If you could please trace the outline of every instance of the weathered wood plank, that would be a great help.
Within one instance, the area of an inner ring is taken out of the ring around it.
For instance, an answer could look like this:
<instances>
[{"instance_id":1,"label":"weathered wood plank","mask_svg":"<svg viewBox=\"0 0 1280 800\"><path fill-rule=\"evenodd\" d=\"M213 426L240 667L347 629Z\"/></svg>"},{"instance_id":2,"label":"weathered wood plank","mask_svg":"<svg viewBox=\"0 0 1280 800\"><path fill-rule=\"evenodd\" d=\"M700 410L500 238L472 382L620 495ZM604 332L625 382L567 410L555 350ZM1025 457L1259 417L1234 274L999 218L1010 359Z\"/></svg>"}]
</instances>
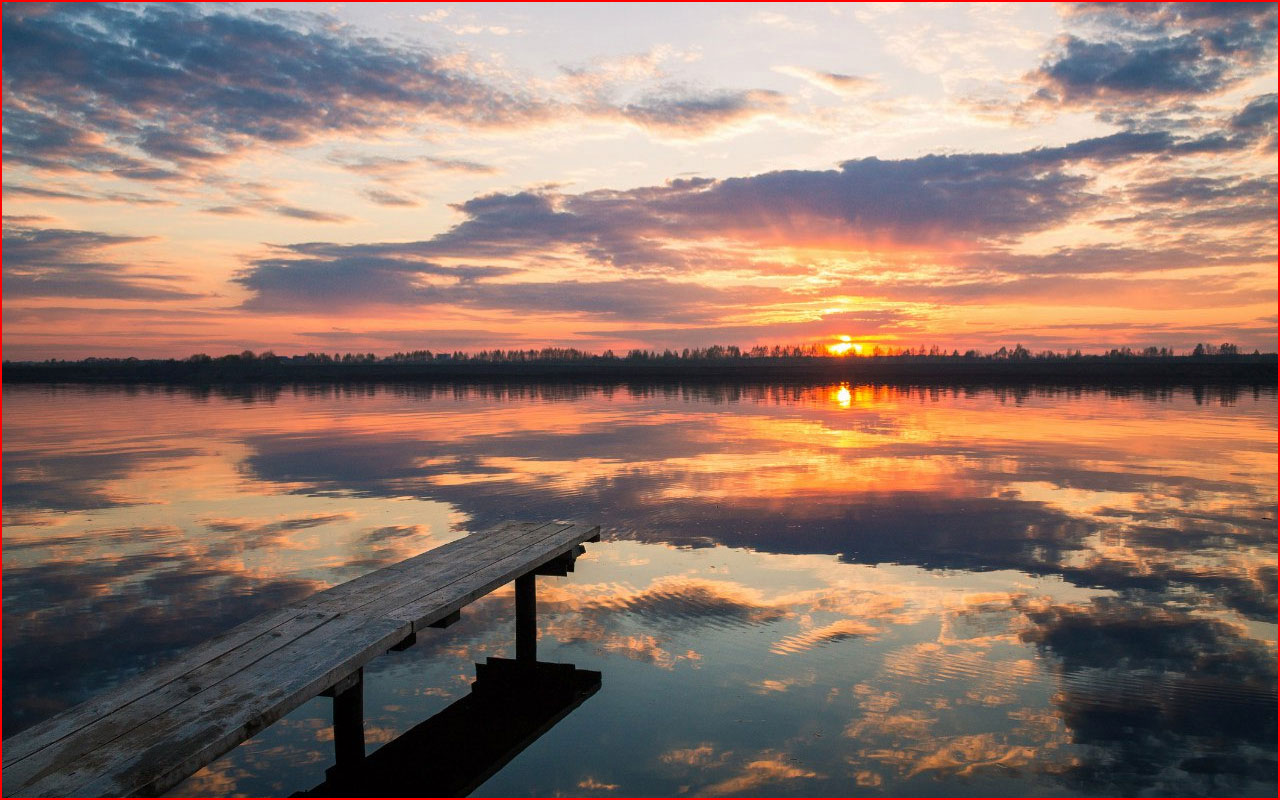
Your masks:
<instances>
[{"instance_id":1,"label":"weathered wood plank","mask_svg":"<svg viewBox=\"0 0 1280 800\"><path fill-rule=\"evenodd\" d=\"M505 539L482 542L480 551L471 553L468 558L454 558L444 561L421 561L415 570L403 571L397 582L370 586L353 595L329 599L315 604L304 602L301 607L316 610L371 616L384 615L437 589L446 590L461 581L474 581L472 576L507 558L537 560L542 557L554 557L551 548L558 547L558 538L550 544L544 544L558 533L574 526L568 525L554 525L512 535ZM416 626L415 630L458 610L459 606L440 608L439 615Z\"/></svg>"},{"instance_id":2,"label":"weathered wood plank","mask_svg":"<svg viewBox=\"0 0 1280 800\"><path fill-rule=\"evenodd\" d=\"M108 747L97 748L61 765L59 770L23 787L21 793L42 796L127 796L162 794L201 767L244 741L349 674L407 634L410 625L387 620L368 620L337 616L311 635L269 655L252 666L198 693L173 710L115 739Z\"/></svg>"},{"instance_id":3,"label":"weathered wood plank","mask_svg":"<svg viewBox=\"0 0 1280 800\"><path fill-rule=\"evenodd\" d=\"M322 603L332 603L340 598L362 593L375 592L382 588L403 580L403 572L418 568L421 564L436 561L446 554L449 559L469 559L473 554L483 552L492 540L508 537L518 532L523 533L554 523L505 523L494 528L466 536L391 565L385 566L354 579L321 591L295 604L294 607L309 608Z\"/></svg>"},{"instance_id":4,"label":"weathered wood plank","mask_svg":"<svg viewBox=\"0 0 1280 800\"><path fill-rule=\"evenodd\" d=\"M11 765L97 721L117 710L162 687L200 666L293 619L299 612L286 608L254 618L218 636L182 653L178 658L148 670L97 696L4 740L3 749L4 776L8 784Z\"/></svg>"},{"instance_id":5,"label":"weathered wood plank","mask_svg":"<svg viewBox=\"0 0 1280 800\"><path fill-rule=\"evenodd\" d=\"M599 536L599 528L565 523L515 523L466 537L320 593L303 602L259 618L189 652L184 658L140 676L117 690L36 727L31 738L22 733L5 743L4 794L68 796L155 794L166 791L200 768L419 630L450 615L482 595Z\"/></svg>"},{"instance_id":6,"label":"weathered wood plank","mask_svg":"<svg viewBox=\"0 0 1280 800\"><path fill-rule=\"evenodd\" d=\"M86 753L112 744L122 736L173 710L204 689L250 668L264 657L305 637L338 615L309 611L294 613L280 625L273 627L208 661L188 663L188 670L164 683L155 682L149 691L105 714L88 724L83 724L63 737L4 768L4 791L9 796L11 791L66 767Z\"/></svg>"},{"instance_id":7,"label":"weathered wood plank","mask_svg":"<svg viewBox=\"0 0 1280 800\"><path fill-rule=\"evenodd\" d=\"M413 630L419 630L489 593L500 586L538 568L540 564L571 550L600 532L599 526L574 525L549 536L540 542L539 557L530 557L528 552L516 553L499 559L473 574L465 586L451 585L422 594L388 611L389 617L413 622Z\"/></svg>"},{"instance_id":8,"label":"weathered wood plank","mask_svg":"<svg viewBox=\"0 0 1280 800\"><path fill-rule=\"evenodd\" d=\"M182 653L179 658L153 668L107 692L27 729L4 742L3 761L6 778L12 764L129 704L271 629L294 618L298 611L322 601L353 594L359 590L403 580L400 572L421 563L422 557L460 543L467 546L450 550L456 557L466 557L489 546L489 539L504 536L515 530L528 532L553 523L510 522L463 538L318 593L302 603L261 615Z\"/></svg>"}]
</instances>

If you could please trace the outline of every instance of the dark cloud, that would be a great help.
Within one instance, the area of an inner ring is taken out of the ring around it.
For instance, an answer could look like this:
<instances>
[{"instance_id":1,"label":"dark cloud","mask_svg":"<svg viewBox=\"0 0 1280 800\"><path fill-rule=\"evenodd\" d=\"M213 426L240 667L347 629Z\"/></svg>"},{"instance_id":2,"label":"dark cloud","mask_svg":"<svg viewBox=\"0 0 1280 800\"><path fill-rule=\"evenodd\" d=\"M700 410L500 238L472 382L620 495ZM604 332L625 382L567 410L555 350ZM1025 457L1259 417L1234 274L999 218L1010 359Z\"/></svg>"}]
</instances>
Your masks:
<instances>
[{"instance_id":1,"label":"dark cloud","mask_svg":"<svg viewBox=\"0 0 1280 800\"><path fill-rule=\"evenodd\" d=\"M255 262L236 279L257 294L245 307L264 309L299 307L321 298L334 303L452 303L472 307L584 312L640 321L716 320L715 310L693 314L695 299L717 304L777 301L782 291L714 289L634 278L598 282L495 284L474 280L460 286L424 282L423 276L450 274L438 261L461 258L510 260L559 259L569 253L623 272L673 274L711 269L774 269L752 264L759 246L832 245L848 250L873 250L887 243L912 248L951 248L955 242L1002 244L1012 237L1059 225L1081 212L1102 207L1108 199L1091 192L1084 169L1166 157L1184 142L1166 131L1128 132L1009 154L935 155L891 161L869 158L843 162L838 169L819 171L790 170L719 180L692 178L628 190L599 190L573 195L544 190L482 195L456 205L464 221L431 239L413 242L341 245L319 242L287 246L292 255ZM1083 272L1110 271L1120 256L1130 264L1151 260L1145 254L1116 248L1096 247L1023 260L1014 273L1060 273L1074 262ZM1245 213L1229 204L1237 198L1266 199L1267 180L1237 176L1187 183L1187 192L1216 193L1224 214ZM929 291L944 300L954 288L961 303L968 292L991 298L1009 285L904 285L905 292ZM1139 186L1151 203L1179 188L1172 184ZM340 277L351 291L317 292ZM703 244L708 240L737 243L739 251ZM482 272L458 277L479 279L499 274ZM1008 265L1016 259L998 253L994 258ZM266 280L265 272L290 280ZM1028 282L1014 289L1039 290ZM269 283L274 297L261 296Z\"/></svg>"},{"instance_id":2,"label":"dark cloud","mask_svg":"<svg viewBox=\"0 0 1280 800\"><path fill-rule=\"evenodd\" d=\"M281 216L315 222L338 223L350 221L351 217L344 215L325 212L288 205L277 205L268 207L271 212Z\"/></svg>"},{"instance_id":3,"label":"dark cloud","mask_svg":"<svg viewBox=\"0 0 1280 800\"><path fill-rule=\"evenodd\" d=\"M217 161L226 155L206 149L200 137L179 134L170 130L154 129L146 132L139 139L138 146L150 155L177 163L188 161Z\"/></svg>"},{"instance_id":4,"label":"dark cloud","mask_svg":"<svg viewBox=\"0 0 1280 800\"><path fill-rule=\"evenodd\" d=\"M626 120L648 128L654 128L664 132L686 135L701 135L729 124L766 114L781 111L786 105L784 97L776 92L765 90L730 91L708 94L692 94L671 87L634 102L615 107L617 115Z\"/></svg>"},{"instance_id":5,"label":"dark cloud","mask_svg":"<svg viewBox=\"0 0 1280 800\"><path fill-rule=\"evenodd\" d=\"M1194 268L1255 266L1268 261L1268 256L1253 246L1242 248L1225 247L1216 242L1192 242L1166 244L1157 248L1106 244L1059 248L1043 254L1020 255L999 250L981 251L967 256L960 265L964 271L977 275L1001 274L1005 276L1086 276L1101 273L1135 274ZM1211 180L1203 183L1193 179L1185 186L1178 180L1150 184L1141 188L1145 202L1195 203L1194 195L1199 191L1209 196L1224 190Z\"/></svg>"},{"instance_id":6,"label":"dark cloud","mask_svg":"<svg viewBox=\"0 0 1280 800\"><path fill-rule=\"evenodd\" d=\"M1233 117L1230 124L1233 129L1251 131L1261 128L1267 128L1274 131L1276 126L1277 112L1277 96L1274 92L1254 98L1244 109Z\"/></svg>"},{"instance_id":7,"label":"dark cloud","mask_svg":"<svg viewBox=\"0 0 1280 800\"><path fill-rule=\"evenodd\" d=\"M501 267L445 266L430 262L373 255L383 248L373 245L368 256L357 246L331 248L350 254L307 259L262 259L233 279L255 293L243 306L252 310L275 311L332 309L381 304L418 306L438 305L529 313L581 313L605 318L644 319L691 322L713 319L724 306L738 305L765 298L760 292L746 289L719 289L695 283L676 283L661 279L641 278L592 282L566 281L500 283L483 280L511 274L517 271Z\"/></svg>"},{"instance_id":8,"label":"dark cloud","mask_svg":"<svg viewBox=\"0 0 1280 800\"><path fill-rule=\"evenodd\" d=\"M175 205L170 201L130 192L92 192L45 188L9 183L2 188L5 195L16 195L48 200L65 200L89 203L110 202L141 205Z\"/></svg>"},{"instance_id":9,"label":"dark cloud","mask_svg":"<svg viewBox=\"0 0 1280 800\"><path fill-rule=\"evenodd\" d=\"M728 308L741 307L777 298L776 290L723 289L692 282L679 282L650 278L629 279L589 282L572 281L509 283L477 283L457 287L449 301L459 305L498 310L586 314L606 319L645 320L694 323L715 320Z\"/></svg>"},{"instance_id":10,"label":"dark cloud","mask_svg":"<svg viewBox=\"0 0 1280 800\"><path fill-rule=\"evenodd\" d=\"M892 161L869 158L843 162L837 170L813 171L789 170L721 180L695 179L623 191L603 190L574 195L527 193L485 195L455 206L469 218L423 246L439 254L493 257L527 252L557 244L582 246L598 258L623 267L677 266L681 259L655 242L667 239L697 239L725 234L748 242L804 242L807 237L848 237L850 246L884 240L915 243L960 238L1001 237L1058 224L1096 199L1086 193L1087 180L1070 169L1085 162L1109 163L1166 151L1174 142L1168 133L1122 133L1055 148L1043 148L1012 154L941 155Z\"/></svg>"},{"instance_id":11,"label":"dark cloud","mask_svg":"<svg viewBox=\"0 0 1280 800\"><path fill-rule=\"evenodd\" d=\"M520 126L572 112L592 117L624 120L665 133L697 134L782 107L781 95L765 90L698 93L667 86L633 103L569 104L525 92L448 64L438 53L390 40L365 36L326 17L308 13L158 5L67 4L35 9L4 7L4 157L12 162L47 170L103 172L144 182L189 178L250 146L301 145L328 134L357 135L434 123L485 126ZM493 167L463 159L431 157L420 162L436 169L490 175Z\"/></svg>"},{"instance_id":12,"label":"dark cloud","mask_svg":"<svg viewBox=\"0 0 1280 800\"><path fill-rule=\"evenodd\" d=\"M439 171L466 173L476 175L498 174L498 168L470 160L434 157L398 158L383 156L360 156L341 152L330 155L330 161L348 171L369 177L381 183L394 185L402 183L416 171L424 167Z\"/></svg>"},{"instance_id":13,"label":"dark cloud","mask_svg":"<svg viewBox=\"0 0 1280 800\"><path fill-rule=\"evenodd\" d=\"M1274 235L1277 212L1277 185L1275 175L1225 175L1185 174L1129 186L1127 192L1133 213L1101 220L1101 224L1110 226L1140 223L1145 230L1179 230L1185 235L1191 228L1238 229L1229 241L1218 244L1217 253L1202 244L1198 249L1207 264L1224 255L1252 253L1254 262L1267 259L1268 252L1274 248ZM1255 241L1246 237L1242 228L1252 228L1267 241Z\"/></svg>"},{"instance_id":14,"label":"dark cloud","mask_svg":"<svg viewBox=\"0 0 1280 800\"><path fill-rule=\"evenodd\" d=\"M12 163L23 164L54 172L79 171L112 172L123 176L150 168L147 163L100 144L90 127L70 124L23 107L12 95L8 79L10 67L17 59L12 56L6 58L4 107L3 112L4 158ZM7 34L4 38L4 47L10 47ZM8 30L7 13L4 27Z\"/></svg>"},{"instance_id":15,"label":"dark cloud","mask_svg":"<svg viewBox=\"0 0 1280 800\"><path fill-rule=\"evenodd\" d=\"M362 193L370 200L382 206L401 207L415 207L421 205L417 200L390 192L376 189L370 189Z\"/></svg>"},{"instance_id":16,"label":"dark cloud","mask_svg":"<svg viewBox=\"0 0 1280 800\"><path fill-rule=\"evenodd\" d=\"M380 156L354 156L342 153L336 153L330 156L330 161L344 169L358 174L367 175L379 180L386 180L410 171L423 163L421 159L411 158L395 158Z\"/></svg>"},{"instance_id":17,"label":"dark cloud","mask_svg":"<svg viewBox=\"0 0 1280 800\"><path fill-rule=\"evenodd\" d=\"M326 133L359 133L434 119L478 125L511 123L545 114L546 106L445 66L432 53L356 34L314 14L250 12L171 6L94 6L54 6L39 13L7 6L3 28L5 157L46 169L107 170L146 181L179 174L129 155L133 148L159 160L180 164L215 160L249 143L299 144Z\"/></svg>"},{"instance_id":18,"label":"dark cloud","mask_svg":"<svg viewBox=\"0 0 1280 800\"><path fill-rule=\"evenodd\" d=\"M200 212L222 216L245 216L253 213L250 208L244 206L223 205L200 209Z\"/></svg>"},{"instance_id":19,"label":"dark cloud","mask_svg":"<svg viewBox=\"0 0 1280 800\"><path fill-rule=\"evenodd\" d=\"M127 264L102 259L100 252L108 248L148 241L147 237L119 236L89 231L14 226L4 227L3 291L9 297L65 297L143 300L188 299L201 296L177 288L173 285L182 279L178 276L132 271Z\"/></svg>"},{"instance_id":20,"label":"dark cloud","mask_svg":"<svg viewBox=\"0 0 1280 800\"><path fill-rule=\"evenodd\" d=\"M5 195L15 195L45 199L62 199L92 202L94 198L81 194L58 190L11 184L7 184L2 188Z\"/></svg>"},{"instance_id":21,"label":"dark cloud","mask_svg":"<svg viewBox=\"0 0 1280 800\"><path fill-rule=\"evenodd\" d=\"M495 167L477 162L460 159L450 159L429 157L423 160L428 164L440 170L477 174L495 174L499 171Z\"/></svg>"},{"instance_id":22,"label":"dark cloud","mask_svg":"<svg viewBox=\"0 0 1280 800\"><path fill-rule=\"evenodd\" d=\"M382 304L421 304L436 301L442 289L428 281L429 277L448 278L449 282L504 275L511 270L486 267L448 267L427 261L392 258L364 252L357 246L332 246L323 258L272 258L256 260L250 269L240 272L233 280L255 293L245 304L245 308L263 310L315 309Z\"/></svg>"},{"instance_id":23,"label":"dark cloud","mask_svg":"<svg viewBox=\"0 0 1280 800\"><path fill-rule=\"evenodd\" d=\"M1245 200L1254 202L1269 201L1268 207L1274 209L1277 186L1276 175L1252 177L1212 178L1204 176L1177 176L1130 187L1128 191L1131 198L1147 204L1185 204L1199 206L1224 200L1231 201Z\"/></svg>"},{"instance_id":24,"label":"dark cloud","mask_svg":"<svg viewBox=\"0 0 1280 800\"><path fill-rule=\"evenodd\" d=\"M1069 105L1079 105L1172 102L1214 94L1259 71L1275 51L1276 10L1273 4L1255 3L1195 4L1135 4L1083 4L1074 8L1074 19L1091 28L1089 39L1066 35L1058 48L1031 77L1042 84L1039 98Z\"/></svg>"}]
</instances>

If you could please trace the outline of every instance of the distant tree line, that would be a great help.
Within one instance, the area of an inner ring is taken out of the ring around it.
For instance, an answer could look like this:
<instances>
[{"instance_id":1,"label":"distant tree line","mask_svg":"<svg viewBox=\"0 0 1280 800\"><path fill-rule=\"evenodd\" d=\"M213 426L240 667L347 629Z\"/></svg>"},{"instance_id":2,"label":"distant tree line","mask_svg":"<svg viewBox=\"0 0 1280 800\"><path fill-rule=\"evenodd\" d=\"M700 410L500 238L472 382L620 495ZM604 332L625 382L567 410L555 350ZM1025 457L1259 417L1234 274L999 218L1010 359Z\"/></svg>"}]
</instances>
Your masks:
<instances>
[{"instance_id":1,"label":"distant tree line","mask_svg":"<svg viewBox=\"0 0 1280 800\"><path fill-rule=\"evenodd\" d=\"M381 357L373 353L337 353L309 352L303 355L279 356L272 351L257 353L251 350L214 357L202 352L183 359L155 359L151 362L187 363L195 365L272 364L343 365L368 364L482 364L640 362L674 363L678 362L765 359L781 360L814 359L883 358L905 360L936 360L1045 361L1054 360L1207 357L1232 357L1242 355L1238 345L1200 343L1189 353L1177 353L1172 348L1151 346L1140 349L1127 347L1113 348L1100 354L1085 355L1080 349L1062 351L1044 350L1033 352L1020 343L988 352L973 349L948 351L936 345L900 348L876 345L860 355L832 355L825 344L756 346L744 349L734 345L714 345L710 347L656 350L631 349L621 356L609 349L599 354L574 348L547 347L539 349L488 349L470 353L461 351L435 352L426 349L395 353ZM89 357L77 363L52 358L43 363L123 364L140 363L139 358L107 358Z\"/></svg>"}]
</instances>

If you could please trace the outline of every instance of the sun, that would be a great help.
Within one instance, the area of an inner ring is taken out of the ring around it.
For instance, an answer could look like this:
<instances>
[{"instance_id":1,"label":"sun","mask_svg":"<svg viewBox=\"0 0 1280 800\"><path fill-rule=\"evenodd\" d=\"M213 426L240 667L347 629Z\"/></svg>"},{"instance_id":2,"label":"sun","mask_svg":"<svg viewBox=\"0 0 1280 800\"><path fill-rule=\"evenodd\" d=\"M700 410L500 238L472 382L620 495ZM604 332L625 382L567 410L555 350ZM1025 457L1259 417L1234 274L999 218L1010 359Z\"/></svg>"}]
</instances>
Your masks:
<instances>
[{"instance_id":1,"label":"sun","mask_svg":"<svg viewBox=\"0 0 1280 800\"><path fill-rule=\"evenodd\" d=\"M837 356L844 356L852 353L856 355L861 355L863 351L863 344L852 342L852 337L847 335L842 335L838 337L840 341L826 346L829 354Z\"/></svg>"}]
</instances>

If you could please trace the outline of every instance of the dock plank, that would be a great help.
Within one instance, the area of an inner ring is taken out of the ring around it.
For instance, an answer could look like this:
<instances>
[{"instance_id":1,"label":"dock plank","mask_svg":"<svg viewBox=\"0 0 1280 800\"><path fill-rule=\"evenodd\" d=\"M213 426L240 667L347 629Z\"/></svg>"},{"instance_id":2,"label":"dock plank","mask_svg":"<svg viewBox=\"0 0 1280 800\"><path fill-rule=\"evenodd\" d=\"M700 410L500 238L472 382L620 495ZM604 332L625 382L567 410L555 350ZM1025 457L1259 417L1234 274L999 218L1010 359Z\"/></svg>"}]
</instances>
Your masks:
<instances>
[{"instance_id":1,"label":"dock plank","mask_svg":"<svg viewBox=\"0 0 1280 800\"><path fill-rule=\"evenodd\" d=\"M9 778L11 766L35 752L51 745L82 728L172 681L180 678L194 667L219 657L280 624L286 623L297 614L294 610L286 608L254 618L181 654L180 660L170 661L126 680L117 687L37 724L4 741L3 766L6 783Z\"/></svg>"},{"instance_id":2,"label":"dock plank","mask_svg":"<svg viewBox=\"0 0 1280 800\"><path fill-rule=\"evenodd\" d=\"M568 523L509 523L450 543L373 572L246 623L160 667L3 742L5 796L120 796L161 793L403 640L506 583L599 536L599 527Z\"/></svg>"},{"instance_id":3,"label":"dock plank","mask_svg":"<svg viewBox=\"0 0 1280 800\"><path fill-rule=\"evenodd\" d=\"M423 620L414 630L418 630L462 607L448 604L451 599L468 597L470 588L479 585L478 581L490 581L495 574L505 575L508 581L536 567L534 563L552 559L566 546L563 541L581 533L574 525L552 525L513 535L503 540L483 542L483 558L466 560L454 558L444 558L420 561L413 572L414 580L401 580L376 592L359 596L360 605L355 605L350 598L340 605L323 604L315 607L322 610L341 608L354 609L363 614L389 614L401 607L436 592L442 599L438 614ZM459 591L459 582L465 582L464 590ZM498 564L497 572L491 568Z\"/></svg>"},{"instance_id":4,"label":"dock plank","mask_svg":"<svg viewBox=\"0 0 1280 800\"><path fill-rule=\"evenodd\" d=\"M121 737L174 709L203 690L249 668L266 656L310 634L338 615L312 611L293 613L283 624L264 630L214 658L200 663L186 662L190 668L165 683L153 683L150 690L85 724L83 713L77 715L75 730L15 763L5 765L4 776L7 794L10 783L25 784L38 781L48 774L61 770L84 754L114 743Z\"/></svg>"},{"instance_id":5,"label":"dock plank","mask_svg":"<svg viewBox=\"0 0 1280 800\"><path fill-rule=\"evenodd\" d=\"M402 573L415 569L425 561L430 562L443 556L465 559L491 545L493 540L498 540L551 524L547 523L506 523L493 529L469 535L396 563L379 568L357 578L321 591L295 604L294 607L312 608L325 603L334 608L341 608L340 599L362 593L374 592L403 580Z\"/></svg>"},{"instance_id":6,"label":"dock plank","mask_svg":"<svg viewBox=\"0 0 1280 800\"><path fill-rule=\"evenodd\" d=\"M460 592L452 586L423 594L406 602L387 612L390 618L412 621L416 630L422 629L515 578L528 572L540 565L527 558L521 559L518 553L503 558L471 576L465 591ZM550 553L556 558L598 533L599 527L573 526L552 534L540 542L540 552Z\"/></svg>"},{"instance_id":7,"label":"dock plank","mask_svg":"<svg viewBox=\"0 0 1280 800\"><path fill-rule=\"evenodd\" d=\"M113 742L112 746L87 753L61 771L28 787L38 796L137 796L163 793L209 762L238 745L381 653L409 632L409 624L385 620L361 620L338 616L324 626L323 633L298 641L271 654L251 670L245 670L197 694L173 712L133 730Z\"/></svg>"},{"instance_id":8,"label":"dock plank","mask_svg":"<svg viewBox=\"0 0 1280 800\"><path fill-rule=\"evenodd\" d=\"M374 579L364 582L353 590L337 592L328 589L293 605L296 609L342 613L373 613L378 605L387 605L391 598L407 592L412 593L417 585L427 585L431 588L449 584L468 575L492 559L535 547L551 534L572 526L562 524L541 526L528 530L507 530L503 536L476 534L413 557L414 565L403 569L397 566L386 567L380 570Z\"/></svg>"}]
</instances>

